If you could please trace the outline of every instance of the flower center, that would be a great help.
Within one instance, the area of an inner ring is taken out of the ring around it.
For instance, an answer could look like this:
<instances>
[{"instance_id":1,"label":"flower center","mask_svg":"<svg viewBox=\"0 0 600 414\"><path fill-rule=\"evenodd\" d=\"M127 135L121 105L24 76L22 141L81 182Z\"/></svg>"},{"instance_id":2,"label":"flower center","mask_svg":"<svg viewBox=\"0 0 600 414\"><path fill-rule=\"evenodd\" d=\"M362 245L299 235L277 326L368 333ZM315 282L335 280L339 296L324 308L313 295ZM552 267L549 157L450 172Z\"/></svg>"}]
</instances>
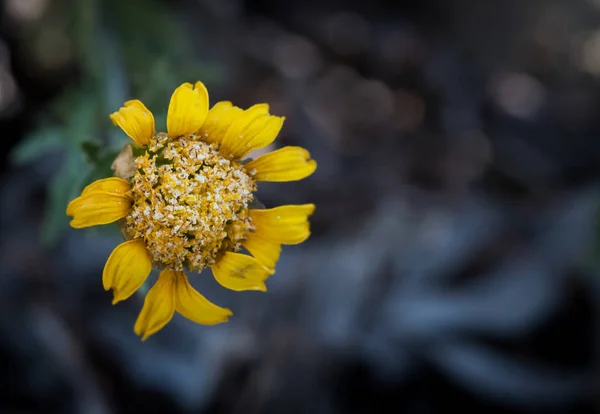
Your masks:
<instances>
[{"instance_id":1,"label":"flower center","mask_svg":"<svg viewBox=\"0 0 600 414\"><path fill-rule=\"evenodd\" d=\"M227 159L220 155L215 145L196 140L194 134L169 141L165 133L158 133L153 139L147 153L134 159L137 171L132 180L132 194L134 201L132 210L126 218L126 231L131 238L143 238L155 263L174 270L200 270L213 265L219 254L225 251L237 251L241 249L241 241L252 227L248 212L248 204L254 199L252 194L256 189L256 184L241 164Z\"/></svg>"}]
</instances>

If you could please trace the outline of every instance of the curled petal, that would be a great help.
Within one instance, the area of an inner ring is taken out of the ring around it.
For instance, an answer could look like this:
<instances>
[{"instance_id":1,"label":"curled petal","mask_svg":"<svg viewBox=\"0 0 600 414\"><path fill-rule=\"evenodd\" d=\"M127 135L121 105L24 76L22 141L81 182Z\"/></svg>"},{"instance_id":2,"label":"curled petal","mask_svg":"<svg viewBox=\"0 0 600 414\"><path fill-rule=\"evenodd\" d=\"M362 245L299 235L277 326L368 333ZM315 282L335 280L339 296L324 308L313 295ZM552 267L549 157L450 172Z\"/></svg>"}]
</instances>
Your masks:
<instances>
[{"instance_id":1,"label":"curled petal","mask_svg":"<svg viewBox=\"0 0 600 414\"><path fill-rule=\"evenodd\" d=\"M254 209L249 211L250 217L255 228L255 234L260 237L274 243L287 244L298 244L306 240L310 235L310 228L308 218L313 213L315 208L314 204L307 204L303 205L292 205L282 206L270 209Z\"/></svg>"},{"instance_id":2,"label":"curled petal","mask_svg":"<svg viewBox=\"0 0 600 414\"><path fill-rule=\"evenodd\" d=\"M206 119L198 132L200 138L208 143L215 143L220 144L231 124L245 112L240 108L232 105L231 102L225 101L216 103L209 111Z\"/></svg>"},{"instance_id":3,"label":"curled petal","mask_svg":"<svg viewBox=\"0 0 600 414\"><path fill-rule=\"evenodd\" d=\"M120 178L116 177L111 177L102 179L95 181L84 188L82 192L82 196L89 194L93 192L105 192L113 194L125 196L131 190L131 186L129 182Z\"/></svg>"},{"instance_id":4,"label":"curled petal","mask_svg":"<svg viewBox=\"0 0 600 414\"><path fill-rule=\"evenodd\" d=\"M226 252L218 259L216 264L212 267L212 271L215 278L223 287L236 291L252 290L267 291L264 282L273 272L260 264L257 260L250 256L242 254L230 252Z\"/></svg>"},{"instance_id":5,"label":"curled petal","mask_svg":"<svg viewBox=\"0 0 600 414\"><path fill-rule=\"evenodd\" d=\"M150 273L152 269L152 261L142 239L135 239L123 243L116 247L109 257L105 265L102 278L103 284L105 290L113 289L113 304L126 299L139 289Z\"/></svg>"},{"instance_id":6,"label":"curled petal","mask_svg":"<svg viewBox=\"0 0 600 414\"><path fill-rule=\"evenodd\" d=\"M74 203L74 201L84 196L89 195L94 192L108 193L117 195L126 196L131 188L130 184L126 181L115 177L111 177L94 181L83 189L81 196L72 201L68 206L66 212L67 216L73 216L74 212L73 207L78 203Z\"/></svg>"},{"instance_id":7,"label":"curled petal","mask_svg":"<svg viewBox=\"0 0 600 414\"><path fill-rule=\"evenodd\" d=\"M66 214L73 217L69 225L74 228L81 228L112 223L124 217L129 213L132 203L131 199L127 196L104 192L100 192L92 191L73 200L69 203L66 210Z\"/></svg>"},{"instance_id":8,"label":"curled petal","mask_svg":"<svg viewBox=\"0 0 600 414\"><path fill-rule=\"evenodd\" d=\"M268 111L269 107L265 104L258 104L248 109L233 122L227 131L222 141L221 152L226 156L233 159L240 159L245 155L251 151L265 147L275 140L286 118L269 115Z\"/></svg>"},{"instance_id":9,"label":"curled petal","mask_svg":"<svg viewBox=\"0 0 600 414\"><path fill-rule=\"evenodd\" d=\"M167 128L169 137L174 138L190 134L197 132L204 122L207 116L209 102L208 93L203 83L197 81L194 87L189 83L184 83L175 90L171 98L168 110L167 119Z\"/></svg>"},{"instance_id":10,"label":"curled petal","mask_svg":"<svg viewBox=\"0 0 600 414\"><path fill-rule=\"evenodd\" d=\"M252 255L258 262L269 269L274 269L277 261L278 261L281 251L281 245L278 243L274 243L261 237L253 232L248 234L242 244Z\"/></svg>"},{"instance_id":11,"label":"curled petal","mask_svg":"<svg viewBox=\"0 0 600 414\"><path fill-rule=\"evenodd\" d=\"M260 181L283 182L299 180L307 177L315 171L317 165L315 161L311 159L308 151L303 148L299 147L288 146L260 156L246 165L246 170L250 172L256 180Z\"/></svg>"},{"instance_id":12,"label":"curled petal","mask_svg":"<svg viewBox=\"0 0 600 414\"><path fill-rule=\"evenodd\" d=\"M183 272L173 272L176 276L176 303L175 310L188 319L200 324L207 325L211 325L226 322L232 313L229 309L223 308L212 303L191 286L185 273Z\"/></svg>"},{"instance_id":13,"label":"curled petal","mask_svg":"<svg viewBox=\"0 0 600 414\"><path fill-rule=\"evenodd\" d=\"M134 325L134 331L138 336L142 336L142 341L144 341L151 335L157 332L165 326L172 318L174 314L176 305L176 276L174 272L166 269L161 272L157 281L147 294L141 311Z\"/></svg>"},{"instance_id":14,"label":"curled petal","mask_svg":"<svg viewBox=\"0 0 600 414\"><path fill-rule=\"evenodd\" d=\"M114 124L119 126L138 146L143 147L147 146L155 133L155 123L153 115L144 105L140 100L132 100L126 102L118 111L111 114L110 117Z\"/></svg>"}]
</instances>

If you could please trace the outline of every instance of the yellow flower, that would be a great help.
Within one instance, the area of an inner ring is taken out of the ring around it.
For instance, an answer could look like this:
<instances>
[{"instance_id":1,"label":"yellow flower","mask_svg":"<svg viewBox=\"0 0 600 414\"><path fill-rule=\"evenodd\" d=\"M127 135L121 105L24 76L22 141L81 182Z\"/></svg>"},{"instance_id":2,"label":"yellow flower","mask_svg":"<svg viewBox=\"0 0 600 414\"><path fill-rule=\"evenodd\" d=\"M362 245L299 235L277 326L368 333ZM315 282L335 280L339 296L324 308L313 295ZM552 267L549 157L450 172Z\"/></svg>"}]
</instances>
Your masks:
<instances>
[{"instance_id":1,"label":"yellow flower","mask_svg":"<svg viewBox=\"0 0 600 414\"><path fill-rule=\"evenodd\" d=\"M153 114L138 100L129 101L110 117L135 143L137 157L130 156L129 165L118 176L99 180L86 187L78 197L69 203L66 212L72 218L71 227L80 228L111 223L118 221L127 241L116 247L107 260L102 277L104 288L113 291L113 304L126 299L141 287L154 267L162 270L157 281L147 294L133 331L144 339L158 331L170 321L175 311L195 322L208 325L226 322L233 312L210 302L190 285L185 270L201 271L210 267L215 278L222 286L236 291L251 290L266 291L265 280L274 273L282 244L299 244L310 236L308 217L314 212L314 204L282 206L270 209L251 208L257 181L283 182L303 179L315 172L316 163L305 149L298 147L284 147L250 161L242 160L250 151L265 147L275 141L285 118L270 115L268 104L257 104L244 111L228 102L219 102L209 110L208 92L200 81L193 85L186 83L177 88L171 97L167 118L167 133L156 132ZM251 255L238 253L244 247Z\"/></svg>"}]
</instances>

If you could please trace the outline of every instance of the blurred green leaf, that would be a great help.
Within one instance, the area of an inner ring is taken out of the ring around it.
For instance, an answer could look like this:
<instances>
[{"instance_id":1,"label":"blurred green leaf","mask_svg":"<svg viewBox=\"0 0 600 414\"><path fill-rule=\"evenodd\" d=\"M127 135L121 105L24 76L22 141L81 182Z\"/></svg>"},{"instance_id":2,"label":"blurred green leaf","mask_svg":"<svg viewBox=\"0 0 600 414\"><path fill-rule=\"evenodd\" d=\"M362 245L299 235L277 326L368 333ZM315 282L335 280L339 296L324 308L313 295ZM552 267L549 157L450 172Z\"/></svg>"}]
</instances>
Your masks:
<instances>
[{"instance_id":1,"label":"blurred green leaf","mask_svg":"<svg viewBox=\"0 0 600 414\"><path fill-rule=\"evenodd\" d=\"M93 167L89 171L89 172L78 189L77 187L77 192L81 191L85 186L96 180L112 176L115 175L111 167L114 160L118 156L119 151L107 151L104 153L99 155L95 162Z\"/></svg>"},{"instance_id":2,"label":"blurred green leaf","mask_svg":"<svg viewBox=\"0 0 600 414\"><path fill-rule=\"evenodd\" d=\"M68 225L69 219L66 215L66 207L69 201L77 195L77 188L81 187L82 182L89 169L89 165L84 162L81 154L71 152L67 154L65 162L60 170L53 176L49 186L46 209L41 231L41 242L48 246L53 245L57 240L60 234Z\"/></svg>"},{"instance_id":3,"label":"blurred green leaf","mask_svg":"<svg viewBox=\"0 0 600 414\"><path fill-rule=\"evenodd\" d=\"M65 146L61 131L59 128L41 128L33 132L13 148L10 155L11 161L17 165L21 165L29 163L51 151L59 149Z\"/></svg>"},{"instance_id":4,"label":"blurred green leaf","mask_svg":"<svg viewBox=\"0 0 600 414\"><path fill-rule=\"evenodd\" d=\"M97 52L100 52L99 36L99 27L102 0L71 0L71 9L74 17L71 28L73 37L76 43L76 51L81 65L86 75L97 81L102 76L101 72L102 64L102 54Z\"/></svg>"},{"instance_id":5,"label":"blurred green leaf","mask_svg":"<svg viewBox=\"0 0 600 414\"><path fill-rule=\"evenodd\" d=\"M84 90L79 94L76 105L72 109L72 113L66 124L66 137L73 147L79 147L86 142L96 142L100 140L97 136L98 130L98 120L96 116L97 110L97 106L93 96Z\"/></svg>"},{"instance_id":6,"label":"blurred green leaf","mask_svg":"<svg viewBox=\"0 0 600 414\"><path fill-rule=\"evenodd\" d=\"M94 142L85 142L81 144L81 147L83 151L86 155L88 159L88 161L92 163L96 163L97 162L100 155L101 149L100 145L98 143Z\"/></svg>"}]
</instances>

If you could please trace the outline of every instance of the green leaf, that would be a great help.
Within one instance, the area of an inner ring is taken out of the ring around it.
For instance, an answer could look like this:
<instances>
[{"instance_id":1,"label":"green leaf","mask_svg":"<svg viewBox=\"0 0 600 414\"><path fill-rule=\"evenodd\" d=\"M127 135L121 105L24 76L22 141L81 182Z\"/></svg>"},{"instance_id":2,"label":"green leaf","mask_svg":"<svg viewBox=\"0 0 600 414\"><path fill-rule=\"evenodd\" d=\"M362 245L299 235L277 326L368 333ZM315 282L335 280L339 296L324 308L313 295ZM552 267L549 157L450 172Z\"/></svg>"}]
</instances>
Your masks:
<instances>
[{"instance_id":1,"label":"green leaf","mask_svg":"<svg viewBox=\"0 0 600 414\"><path fill-rule=\"evenodd\" d=\"M41 240L44 245L51 246L56 243L62 231L67 228L69 220L65 212L68 202L75 197L88 170L89 166L84 162L80 152L69 151L66 155L66 159L61 169L53 176L48 189L48 197L41 232Z\"/></svg>"},{"instance_id":2,"label":"green leaf","mask_svg":"<svg viewBox=\"0 0 600 414\"><path fill-rule=\"evenodd\" d=\"M81 144L82 151L83 150L87 157L88 161L95 164L97 162L100 155L101 148L99 144L95 142L85 142Z\"/></svg>"},{"instance_id":3,"label":"green leaf","mask_svg":"<svg viewBox=\"0 0 600 414\"><path fill-rule=\"evenodd\" d=\"M117 151L106 151L95 160L94 166L89 169L89 172L82 181L80 185L75 191L80 191L86 186L96 180L113 176L114 172L111 167L114 160L120 152Z\"/></svg>"},{"instance_id":4,"label":"green leaf","mask_svg":"<svg viewBox=\"0 0 600 414\"><path fill-rule=\"evenodd\" d=\"M14 147L10 154L11 160L14 164L19 165L27 164L51 151L59 149L64 147L64 141L62 137L61 130L58 128L42 128L35 131Z\"/></svg>"},{"instance_id":5,"label":"green leaf","mask_svg":"<svg viewBox=\"0 0 600 414\"><path fill-rule=\"evenodd\" d=\"M82 90L68 119L66 125L66 137L71 144L79 148L85 142L93 142L98 141L97 135L97 123L96 112L98 105L93 96L86 90Z\"/></svg>"}]
</instances>

